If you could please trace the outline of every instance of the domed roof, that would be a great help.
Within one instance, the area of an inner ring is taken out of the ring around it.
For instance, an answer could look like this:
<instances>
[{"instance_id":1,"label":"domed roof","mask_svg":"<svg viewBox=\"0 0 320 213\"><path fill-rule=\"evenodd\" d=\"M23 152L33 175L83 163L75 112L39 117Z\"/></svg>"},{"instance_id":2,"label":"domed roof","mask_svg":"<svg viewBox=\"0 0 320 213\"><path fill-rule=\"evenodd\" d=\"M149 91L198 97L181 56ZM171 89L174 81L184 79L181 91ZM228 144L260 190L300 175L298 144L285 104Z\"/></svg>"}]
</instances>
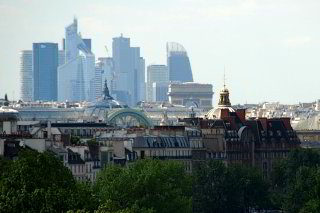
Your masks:
<instances>
[{"instance_id":1,"label":"domed roof","mask_svg":"<svg viewBox=\"0 0 320 213\"><path fill-rule=\"evenodd\" d=\"M7 121L18 120L19 112L15 110L5 106L1 107L0 108L0 121Z\"/></svg>"},{"instance_id":2,"label":"domed roof","mask_svg":"<svg viewBox=\"0 0 320 213\"><path fill-rule=\"evenodd\" d=\"M105 80L104 91L102 97L94 104L90 107L99 108L110 108L108 109L115 108L125 108L123 104L122 106L118 101L114 100L112 96L110 95L109 90L107 84L107 80Z\"/></svg>"},{"instance_id":3,"label":"domed roof","mask_svg":"<svg viewBox=\"0 0 320 213\"><path fill-rule=\"evenodd\" d=\"M229 90L224 86L225 87L221 88L220 93L229 93Z\"/></svg>"},{"instance_id":4,"label":"domed roof","mask_svg":"<svg viewBox=\"0 0 320 213\"><path fill-rule=\"evenodd\" d=\"M229 91L226 86L225 83L223 87L220 91L220 96L217 108L214 108L209 111L206 115L207 118L210 119L220 119L221 117L221 113L222 109L226 109L230 112L235 112L235 110L231 107L231 103L229 99Z\"/></svg>"},{"instance_id":5,"label":"domed roof","mask_svg":"<svg viewBox=\"0 0 320 213\"><path fill-rule=\"evenodd\" d=\"M101 100L100 100L91 106L91 107L98 108L123 108L125 107L118 102L119 101L107 99L103 99Z\"/></svg>"},{"instance_id":6,"label":"domed roof","mask_svg":"<svg viewBox=\"0 0 320 213\"><path fill-rule=\"evenodd\" d=\"M228 109L229 112L235 112L235 110L231 107L219 107L219 106L216 108L214 108L207 112L209 113L206 114L206 118L211 119L217 119L221 118L221 113L222 109Z\"/></svg>"}]
</instances>

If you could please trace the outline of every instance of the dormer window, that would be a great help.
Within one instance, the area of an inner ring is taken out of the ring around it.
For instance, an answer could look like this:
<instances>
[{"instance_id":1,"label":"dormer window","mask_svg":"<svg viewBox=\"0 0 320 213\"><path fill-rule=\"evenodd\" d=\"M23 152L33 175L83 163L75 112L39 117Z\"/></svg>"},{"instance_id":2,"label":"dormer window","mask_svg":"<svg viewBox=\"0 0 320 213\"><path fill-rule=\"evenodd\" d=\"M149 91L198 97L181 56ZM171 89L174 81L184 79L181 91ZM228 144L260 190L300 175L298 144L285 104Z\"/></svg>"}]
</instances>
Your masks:
<instances>
[{"instance_id":1,"label":"dormer window","mask_svg":"<svg viewBox=\"0 0 320 213\"><path fill-rule=\"evenodd\" d=\"M269 137L270 135L272 138L273 134L273 133L270 129L269 133Z\"/></svg>"},{"instance_id":2,"label":"dormer window","mask_svg":"<svg viewBox=\"0 0 320 213\"><path fill-rule=\"evenodd\" d=\"M277 130L277 134L280 138L281 136L282 135L280 130Z\"/></svg>"}]
</instances>

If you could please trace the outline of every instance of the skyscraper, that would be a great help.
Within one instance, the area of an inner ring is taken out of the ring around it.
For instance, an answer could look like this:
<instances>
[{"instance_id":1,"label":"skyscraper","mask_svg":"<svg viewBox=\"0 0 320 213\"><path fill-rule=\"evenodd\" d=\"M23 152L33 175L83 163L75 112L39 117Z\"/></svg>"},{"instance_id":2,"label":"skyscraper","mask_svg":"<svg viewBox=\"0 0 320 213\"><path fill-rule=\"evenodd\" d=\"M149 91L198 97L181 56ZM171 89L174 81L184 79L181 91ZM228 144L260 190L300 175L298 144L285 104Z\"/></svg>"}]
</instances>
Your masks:
<instances>
[{"instance_id":1,"label":"skyscraper","mask_svg":"<svg viewBox=\"0 0 320 213\"><path fill-rule=\"evenodd\" d=\"M189 82L193 82L193 77L190 63L189 58L185 49L181 44L174 42L168 42L167 45L167 63L169 70L169 80L172 81Z\"/></svg>"},{"instance_id":2,"label":"skyscraper","mask_svg":"<svg viewBox=\"0 0 320 213\"><path fill-rule=\"evenodd\" d=\"M57 100L57 78L58 56L58 43L33 43L33 95L34 100Z\"/></svg>"},{"instance_id":3,"label":"skyscraper","mask_svg":"<svg viewBox=\"0 0 320 213\"><path fill-rule=\"evenodd\" d=\"M116 95L117 99L123 101L127 104L133 106L139 101L144 100L144 93L142 84L144 84L144 59L140 57L140 47L130 47L130 38L126 38L122 36L113 38L112 48L113 54L114 67L115 79L115 90L113 91Z\"/></svg>"},{"instance_id":4,"label":"skyscraper","mask_svg":"<svg viewBox=\"0 0 320 213\"><path fill-rule=\"evenodd\" d=\"M33 99L33 80L32 55L32 51L30 50L25 50L20 52L20 92L21 100L26 101L32 101Z\"/></svg>"},{"instance_id":5,"label":"skyscraper","mask_svg":"<svg viewBox=\"0 0 320 213\"><path fill-rule=\"evenodd\" d=\"M137 83L139 87L139 91L137 99L140 101L145 101L146 99L146 90L145 73L145 59L142 57L140 57L140 69L139 78Z\"/></svg>"},{"instance_id":6,"label":"skyscraper","mask_svg":"<svg viewBox=\"0 0 320 213\"><path fill-rule=\"evenodd\" d=\"M58 55L58 66L60 66L64 64L65 64L65 51L63 50L59 50Z\"/></svg>"},{"instance_id":7,"label":"skyscraper","mask_svg":"<svg viewBox=\"0 0 320 213\"><path fill-rule=\"evenodd\" d=\"M168 102L169 98L168 97L168 90L170 83L171 82L154 82L152 85L152 101L155 102L160 102L158 101L164 102Z\"/></svg>"},{"instance_id":8,"label":"skyscraper","mask_svg":"<svg viewBox=\"0 0 320 213\"><path fill-rule=\"evenodd\" d=\"M153 101L153 83L168 82L169 82L169 76L168 67L165 65L149 65L147 68L147 101Z\"/></svg>"},{"instance_id":9,"label":"skyscraper","mask_svg":"<svg viewBox=\"0 0 320 213\"><path fill-rule=\"evenodd\" d=\"M74 19L73 23L66 27L65 32L65 40L64 44L65 54L65 63L58 67L58 100L61 101L69 100L70 101L95 101L95 57L91 50L91 40L89 39L83 40L78 32L77 25L77 19Z\"/></svg>"},{"instance_id":10,"label":"skyscraper","mask_svg":"<svg viewBox=\"0 0 320 213\"><path fill-rule=\"evenodd\" d=\"M113 79L114 78L113 73L113 62L112 58L108 57L100 57L96 63L95 68L96 69L95 74L95 95L96 99L100 98L103 94L104 86L106 80L107 82L108 88L111 95L112 95L112 91L114 90Z\"/></svg>"}]
</instances>

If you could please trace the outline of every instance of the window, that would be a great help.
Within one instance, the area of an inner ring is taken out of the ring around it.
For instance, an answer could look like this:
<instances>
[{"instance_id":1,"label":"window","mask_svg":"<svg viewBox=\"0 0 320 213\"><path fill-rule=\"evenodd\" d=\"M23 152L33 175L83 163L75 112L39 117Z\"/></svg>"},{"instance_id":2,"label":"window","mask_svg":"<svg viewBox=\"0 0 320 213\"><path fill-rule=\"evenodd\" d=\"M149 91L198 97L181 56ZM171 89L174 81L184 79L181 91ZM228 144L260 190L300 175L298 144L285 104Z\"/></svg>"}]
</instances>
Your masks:
<instances>
[{"instance_id":1,"label":"window","mask_svg":"<svg viewBox=\"0 0 320 213\"><path fill-rule=\"evenodd\" d=\"M141 159L144 159L145 157L145 152L146 151L142 150L141 149L140 154Z\"/></svg>"},{"instance_id":2,"label":"window","mask_svg":"<svg viewBox=\"0 0 320 213\"><path fill-rule=\"evenodd\" d=\"M263 165L263 170L267 171L266 170L268 169L267 162L264 162Z\"/></svg>"},{"instance_id":3,"label":"window","mask_svg":"<svg viewBox=\"0 0 320 213\"><path fill-rule=\"evenodd\" d=\"M48 135L47 131L43 131L43 137L46 138L48 137Z\"/></svg>"}]
</instances>

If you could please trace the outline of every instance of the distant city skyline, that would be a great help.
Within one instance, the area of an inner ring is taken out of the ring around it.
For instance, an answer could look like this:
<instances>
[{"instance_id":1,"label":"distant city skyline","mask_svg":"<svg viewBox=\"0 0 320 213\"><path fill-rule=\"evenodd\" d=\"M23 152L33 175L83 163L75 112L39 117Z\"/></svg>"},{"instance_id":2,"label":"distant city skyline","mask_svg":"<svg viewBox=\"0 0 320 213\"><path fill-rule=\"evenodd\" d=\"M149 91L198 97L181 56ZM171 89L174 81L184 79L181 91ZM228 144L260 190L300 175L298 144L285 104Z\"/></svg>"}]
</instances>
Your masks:
<instances>
[{"instance_id":1,"label":"distant city skyline","mask_svg":"<svg viewBox=\"0 0 320 213\"><path fill-rule=\"evenodd\" d=\"M59 43L59 49L62 49L62 40L64 36L65 26L76 16L80 24L80 31L83 37L92 39L92 50L97 58L111 56L112 50L112 38L117 37L122 33L131 39L132 46L140 47L141 54L145 59L145 65L154 64L166 64L166 42L174 41L183 45L187 51L190 60L194 82L213 84L214 95L213 106L217 106L218 92L223 85L223 71L225 66L228 87L232 104L258 103L264 101L278 101L289 104L301 102L310 102L320 98L318 86L318 80L320 76L320 62L319 58L320 40L320 15L318 11L320 7L320 2L315 0L301 1L296 0L268 1L242 0L220 1L201 0L149 1L145 0L135 1L124 0L120 2L113 0L106 2L96 1L52 1L22 0L8 1L0 0L0 26L3 43L0 52L0 97L7 93L10 100L20 98L19 63L19 53L23 50L32 50L32 43L47 42ZM108 47L108 55L104 46Z\"/></svg>"}]
</instances>

